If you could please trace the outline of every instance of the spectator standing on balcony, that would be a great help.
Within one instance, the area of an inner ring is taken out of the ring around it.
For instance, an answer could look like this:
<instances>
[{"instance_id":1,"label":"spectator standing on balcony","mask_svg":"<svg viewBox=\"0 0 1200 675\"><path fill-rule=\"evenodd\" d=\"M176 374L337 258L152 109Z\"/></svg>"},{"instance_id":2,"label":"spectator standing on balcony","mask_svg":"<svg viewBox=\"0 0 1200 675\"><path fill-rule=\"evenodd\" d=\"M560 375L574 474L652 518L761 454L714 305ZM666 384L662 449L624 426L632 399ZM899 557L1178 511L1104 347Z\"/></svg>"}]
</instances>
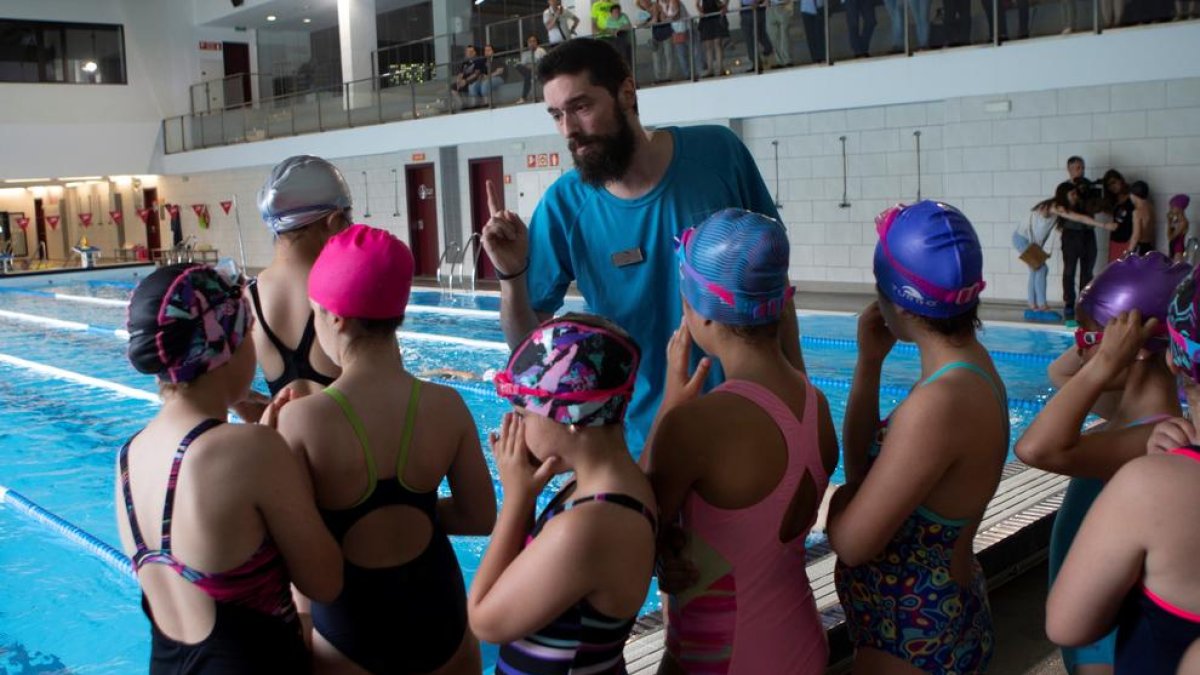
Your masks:
<instances>
[{"instance_id":1,"label":"spectator standing on balcony","mask_svg":"<svg viewBox=\"0 0 1200 675\"><path fill-rule=\"evenodd\" d=\"M548 0L548 7L543 12L543 23L547 31L547 38L551 47L574 37L576 29L580 20L574 13L562 6L561 0Z\"/></svg>"},{"instance_id":2,"label":"spectator standing on balcony","mask_svg":"<svg viewBox=\"0 0 1200 675\"><path fill-rule=\"evenodd\" d=\"M658 0L662 18L671 22L672 32L672 41L682 77L690 78L705 67L699 39L695 32L695 27L689 19L690 15L684 0ZM691 67L694 61L696 70Z\"/></svg>"},{"instance_id":3,"label":"spectator standing on balcony","mask_svg":"<svg viewBox=\"0 0 1200 675\"><path fill-rule=\"evenodd\" d=\"M874 4L873 0L844 0L845 16L851 48L855 58L863 58L869 55L871 39L877 23Z\"/></svg>"},{"instance_id":4,"label":"spectator standing on balcony","mask_svg":"<svg viewBox=\"0 0 1200 675\"><path fill-rule=\"evenodd\" d=\"M678 0L654 0L650 6L652 61L655 82L665 82L674 79L674 30L671 22L679 15ZM669 6L674 2L674 13L668 16Z\"/></svg>"},{"instance_id":5,"label":"spectator standing on balcony","mask_svg":"<svg viewBox=\"0 0 1200 675\"><path fill-rule=\"evenodd\" d=\"M821 63L826 61L826 31L824 9L825 0L798 0L800 5L801 17L804 28L805 38L811 58L814 63Z\"/></svg>"},{"instance_id":6,"label":"spectator standing on balcony","mask_svg":"<svg viewBox=\"0 0 1200 675\"><path fill-rule=\"evenodd\" d=\"M533 73L537 65L546 54L546 50L540 46L537 35L529 35L526 40L527 44L526 49L522 51L519 62L514 68L523 76L523 88L521 97L516 101L520 104L530 100Z\"/></svg>"},{"instance_id":7,"label":"spectator standing on balcony","mask_svg":"<svg viewBox=\"0 0 1200 675\"><path fill-rule=\"evenodd\" d=\"M1105 27L1110 28L1114 28L1121 25L1124 11L1125 0L1100 0L1100 7L1101 13Z\"/></svg>"},{"instance_id":8,"label":"spectator standing on balcony","mask_svg":"<svg viewBox=\"0 0 1200 675\"><path fill-rule=\"evenodd\" d=\"M790 31L791 20L794 13L794 0L769 0L769 5L766 9L766 22L768 38L774 49L775 59L774 67L787 67L791 65L791 59L790 48L791 44Z\"/></svg>"},{"instance_id":9,"label":"spectator standing on balcony","mask_svg":"<svg viewBox=\"0 0 1200 675\"><path fill-rule=\"evenodd\" d=\"M704 49L707 66L703 75L705 77L715 75L719 76L724 74L724 42L729 36L728 24L726 14L728 7L728 0L696 0L697 11L700 16L698 29Z\"/></svg>"},{"instance_id":10,"label":"spectator standing on balcony","mask_svg":"<svg viewBox=\"0 0 1200 675\"><path fill-rule=\"evenodd\" d=\"M904 50L906 24L905 9L906 1L916 31L918 48L925 49L929 47L930 20L929 15L931 0L885 0L885 5L888 11L891 23L892 53L898 53Z\"/></svg>"},{"instance_id":11,"label":"spectator standing on balcony","mask_svg":"<svg viewBox=\"0 0 1200 675\"><path fill-rule=\"evenodd\" d=\"M745 37L747 46L747 53L751 66L751 70L762 68L765 60L773 56L774 50L766 29L766 0L741 0L742 8L740 12L742 33ZM760 50L763 61L757 61Z\"/></svg>"},{"instance_id":12,"label":"spectator standing on balcony","mask_svg":"<svg viewBox=\"0 0 1200 675\"><path fill-rule=\"evenodd\" d=\"M952 47L965 45L971 43L972 24L971 7L971 0L944 0L945 14L943 18L943 23L946 35L947 45Z\"/></svg>"}]
</instances>

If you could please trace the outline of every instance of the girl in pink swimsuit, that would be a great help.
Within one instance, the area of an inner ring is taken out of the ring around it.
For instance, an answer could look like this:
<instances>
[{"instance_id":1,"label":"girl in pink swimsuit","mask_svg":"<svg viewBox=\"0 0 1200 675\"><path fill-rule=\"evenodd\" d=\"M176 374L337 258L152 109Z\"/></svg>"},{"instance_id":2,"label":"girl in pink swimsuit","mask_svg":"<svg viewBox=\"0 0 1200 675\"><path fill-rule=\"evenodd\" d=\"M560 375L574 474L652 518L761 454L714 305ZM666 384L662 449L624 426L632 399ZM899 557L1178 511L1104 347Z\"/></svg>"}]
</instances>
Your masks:
<instances>
[{"instance_id":1,"label":"girl in pink swimsuit","mask_svg":"<svg viewBox=\"0 0 1200 675\"><path fill-rule=\"evenodd\" d=\"M667 648L659 673L823 673L829 651L805 568L804 543L837 460L837 441L828 404L820 392L785 358L778 336L782 312L794 293L787 276L789 248L784 226L768 217L731 208L684 232L678 249L684 318L670 345L667 389L648 456L648 468L664 523L679 522L673 533L660 538L659 553L666 569L688 569L684 580L661 573L660 586L669 593ZM692 377L687 373L692 339L709 355L720 360L729 380L710 394L697 397L708 367L704 361Z\"/></svg>"}]
</instances>

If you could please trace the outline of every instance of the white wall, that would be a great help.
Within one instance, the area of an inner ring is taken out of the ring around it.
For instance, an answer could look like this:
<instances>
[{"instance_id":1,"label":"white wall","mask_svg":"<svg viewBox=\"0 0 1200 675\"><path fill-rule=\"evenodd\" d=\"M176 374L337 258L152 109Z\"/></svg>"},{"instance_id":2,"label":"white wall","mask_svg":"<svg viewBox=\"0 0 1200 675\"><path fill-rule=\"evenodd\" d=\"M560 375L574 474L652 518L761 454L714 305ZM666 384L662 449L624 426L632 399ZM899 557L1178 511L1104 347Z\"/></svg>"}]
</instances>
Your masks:
<instances>
[{"instance_id":1,"label":"white wall","mask_svg":"<svg viewBox=\"0 0 1200 675\"><path fill-rule=\"evenodd\" d=\"M0 83L0 123L5 141L5 152L0 155L0 178L146 174L156 162L163 118L188 112L188 84L224 74L222 61L204 60L198 46L200 40L249 42L253 69L257 57L253 32L237 32L232 29L194 27L191 23L189 0L93 0L83 3L70 0L5 0L4 18L119 24L124 26L127 85L30 84Z\"/></svg>"},{"instance_id":2,"label":"white wall","mask_svg":"<svg viewBox=\"0 0 1200 675\"><path fill-rule=\"evenodd\" d=\"M804 281L869 283L875 241L874 216L892 203L914 201L918 190L914 131L921 130L922 197L941 199L960 207L975 225L985 249L985 270L990 298L1024 299L1028 270L1011 248L1011 234L1016 225L1026 223L1031 205L1052 195L1056 185L1066 178L1065 161L1070 155L1083 155L1092 179L1114 166L1130 181L1147 180L1157 207L1158 244L1165 249L1165 203L1173 193L1190 193L1195 204L1200 197L1200 77L1177 80L957 98L931 102L749 119L744 122L744 137L774 193L776 181L773 141L779 141L779 195L792 240L792 277ZM841 135L847 138L849 208L841 208L842 178ZM1051 268L1050 298L1061 299L1061 257L1056 255ZM988 112L988 104L1011 103L1010 112ZM1098 236L1101 264L1105 256L1107 234ZM1200 224L1200 213L1192 210L1191 221Z\"/></svg>"}]
</instances>

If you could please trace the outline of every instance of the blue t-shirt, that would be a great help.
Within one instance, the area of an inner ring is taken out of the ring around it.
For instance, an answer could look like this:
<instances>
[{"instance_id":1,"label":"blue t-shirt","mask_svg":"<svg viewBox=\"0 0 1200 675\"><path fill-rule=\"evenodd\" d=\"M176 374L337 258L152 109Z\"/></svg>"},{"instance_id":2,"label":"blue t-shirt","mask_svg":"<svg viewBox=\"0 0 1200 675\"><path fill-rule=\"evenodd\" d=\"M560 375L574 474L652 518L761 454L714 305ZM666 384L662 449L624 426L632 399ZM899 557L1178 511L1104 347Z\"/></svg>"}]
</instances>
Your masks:
<instances>
[{"instance_id":1,"label":"blue t-shirt","mask_svg":"<svg viewBox=\"0 0 1200 675\"><path fill-rule=\"evenodd\" d=\"M531 258L527 280L533 310L551 314L560 308L569 285L573 279L592 311L617 323L632 335L643 352L633 400L628 412L629 440L636 456L647 438L662 397L667 365L666 348L673 331L678 327L682 313L675 250L676 236L723 208L737 207L779 218L778 211L750 153L730 129L719 126L700 126L683 128L666 127L674 139L673 158L661 181L647 194L634 200L619 199L604 189L584 184L575 170L568 171L549 188L535 210L529 228ZM724 378L716 363L709 378L710 387ZM619 265L641 253L642 262Z\"/></svg>"}]
</instances>

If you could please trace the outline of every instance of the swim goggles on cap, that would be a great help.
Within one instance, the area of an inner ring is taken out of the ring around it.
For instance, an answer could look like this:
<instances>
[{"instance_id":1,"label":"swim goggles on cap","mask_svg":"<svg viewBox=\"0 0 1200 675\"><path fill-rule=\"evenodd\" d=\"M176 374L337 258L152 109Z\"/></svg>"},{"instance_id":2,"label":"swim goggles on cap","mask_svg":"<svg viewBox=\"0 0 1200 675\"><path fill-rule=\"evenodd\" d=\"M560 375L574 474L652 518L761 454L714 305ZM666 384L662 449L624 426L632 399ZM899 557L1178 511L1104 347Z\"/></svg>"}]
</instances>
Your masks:
<instances>
[{"instance_id":1,"label":"swim goggles on cap","mask_svg":"<svg viewBox=\"0 0 1200 675\"><path fill-rule=\"evenodd\" d=\"M566 402L582 402L599 401L620 396L628 396L633 387L635 376L631 376L628 382L616 388L597 390L588 390L556 392L540 388L524 386L513 381L511 373L506 370L495 374L493 382L499 395L506 398L517 397L532 397L542 399L550 399Z\"/></svg>"},{"instance_id":2,"label":"swim goggles on cap","mask_svg":"<svg viewBox=\"0 0 1200 675\"><path fill-rule=\"evenodd\" d=\"M1076 345L1080 350L1086 350L1099 345L1103 339L1104 331L1088 331L1081 327L1074 330L1074 337Z\"/></svg>"},{"instance_id":3,"label":"swim goggles on cap","mask_svg":"<svg viewBox=\"0 0 1200 675\"><path fill-rule=\"evenodd\" d=\"M986 286L986 282L982 279L964 288L954 290L944 288L919 276L900 263L890 252L887 235L895 220L907 206L899 204L876 216L876 227L884 256L891 267L920 290L922 294L936 301L953 305L968 305L974 303Z\"/></svg>"},{"instance_id":4,"label":"swim goggles on cap","mask_svg":"<svg viewBox=\"0 0 1200 675\"><path fill-rule=\"evenodd\" d=\"M676 240L676 253L682 273L727 305L733 307L740 315L756 318L778 317L786 303L791 301L796 289L788 284L782 291L771 291L756 295L771 295L765 301L746 296L750 294L735 292L703 277L686 259L686 251L688 243L696 233L696 226L684 230Z\"/></svg>"}]
</instances>

